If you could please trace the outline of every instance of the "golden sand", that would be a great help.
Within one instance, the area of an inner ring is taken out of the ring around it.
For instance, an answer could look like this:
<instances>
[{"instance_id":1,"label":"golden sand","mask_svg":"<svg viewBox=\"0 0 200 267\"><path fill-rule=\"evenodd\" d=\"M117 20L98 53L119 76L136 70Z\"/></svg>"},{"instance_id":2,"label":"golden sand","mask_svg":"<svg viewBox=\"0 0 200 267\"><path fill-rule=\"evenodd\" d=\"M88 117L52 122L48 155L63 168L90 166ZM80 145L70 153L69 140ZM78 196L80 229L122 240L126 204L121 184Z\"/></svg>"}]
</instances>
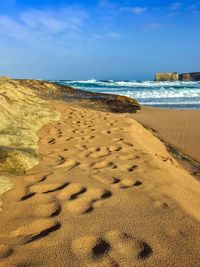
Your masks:
<instances>
[{"instance_id":1,"label":"golden sand","mask_svg":"<svg viewBox=\"0 0 200 267\"><path fill-rule=\"evenodd\" d=\"M60 121L48 124L39 131L39 140L38 144L41 159L38 165L27 171L24 175L12 177L13 189L4 194L0 222L0 266L5 267L27 266L32 267L38 266L55 267L109 266L132 267L161 267L176 266L181 267L200 266L200 256L199 252L200 240L200 184L179 165L166 150L165 146L161 142L134 120L123 115L86 109L74 104L56 101L52 101L47 105L53 110L58 111L61 115Z\"/></svg>"}]
</instances>

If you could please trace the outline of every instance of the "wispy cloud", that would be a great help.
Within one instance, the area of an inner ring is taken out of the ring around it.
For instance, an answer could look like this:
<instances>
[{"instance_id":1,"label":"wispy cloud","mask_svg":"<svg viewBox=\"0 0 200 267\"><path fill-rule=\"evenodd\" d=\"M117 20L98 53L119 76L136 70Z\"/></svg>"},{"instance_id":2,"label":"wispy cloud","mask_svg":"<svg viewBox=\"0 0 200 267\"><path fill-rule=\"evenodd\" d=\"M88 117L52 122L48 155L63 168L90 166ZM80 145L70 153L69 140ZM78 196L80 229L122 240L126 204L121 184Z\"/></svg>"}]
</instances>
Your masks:
<instances>
[{"instance_id":1,"label":"wispy cloud","mask_svg":"<svg viewBox=\"0 0 200 267\"><path fill-rule=\"evenodd\" d=\"M135 6L137 7L125 7L121 8L121 10L127 12L138 15L145 13L147 11L147 7L141 7Z\"/></svg>"},{"instance_id":2,"label":"wispy cloud","mask_svg":"<svg viewBox=\"0 0 200 267\"><path fill-rule=\"evenodd\" d=\"M14 38L24 40L28 42L29 38L33 39L39 37L43 39L48 38L52 35L61 33L65 35L73 32L79 31L82 27L88 18L88 14L84 10L80 10L71 8L62 8L55 10L41 10L33 9L21 12L17 17L13 18L9 16L4 15L0 16L0 33Z\"/></svg>"},{"instance_id":3,"label":"wispy cloud","mask_svg":"<svg viewBox=\"0 0 200 267\"><path fill-rule=\"evenodd\" d=\"M83 24L83 22L88 16L85 11L79 10L74 10L70 8L65 8L67 9L62 9L54 11L50 10L31 10L21 13L20 18L21 20L24 24L33 28L44 28L49 31L53 33L55 33L67 30L68 29L78 30Z\"/></svg>"},{"instance_id":4,"label":"wispy cloud","mask_svg":"<svg viewBox=\"0 0 200 267\"><path fill-rule=\"evenodd\" d=\"M3 15L1 16L0 17L0 33L4 34L11 37L18 39L24 39L28 38L28 30L24 25L20 23L8 16L4 15Z\"/></svg>"}]
</instances>

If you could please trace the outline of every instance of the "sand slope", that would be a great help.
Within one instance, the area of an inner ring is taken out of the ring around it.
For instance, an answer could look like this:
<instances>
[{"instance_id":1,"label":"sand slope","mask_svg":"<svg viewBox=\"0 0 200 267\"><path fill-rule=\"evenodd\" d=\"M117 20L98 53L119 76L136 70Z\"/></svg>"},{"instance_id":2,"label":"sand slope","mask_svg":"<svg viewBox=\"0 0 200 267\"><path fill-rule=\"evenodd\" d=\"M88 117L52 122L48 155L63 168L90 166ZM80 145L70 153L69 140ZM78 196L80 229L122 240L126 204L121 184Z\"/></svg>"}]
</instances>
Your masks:
<instances>
[{"instance_id":1,"label":"sand slope","mask_svg":"<svg viewBox=\"0 0 200 267\"><path fill-rule=\"evenodd\" d=\"M46 101L39 98L28 86L22 85L19 81L0 76L0 195L12 186L6 178L10 173L21 172L28 168L32 167L38 163L37 144L38 139L37 132L44 124L54 120L59 119L59 114L49 110L44 106Z\"/></svg>"},{"instance_id":2,"label":"sand slope","mask_svg":"<svg viewBox=\"0 0 200 267\"><path fill-rule=\"evenodd\" d=\"M59 114L55 112L48 110L45 106L46 101L40 98L31 90L27 86L21 85L20 81L2 77L0 77L0 153L0 172L9 172L21 170L32 167L38 162L36 153L38 137L37 136L37 132L44 124L56 119L59 119Z\"/></svg>"},{"instance_id":3,"label":"sand slope","mask_svg":"<svg viewBox=\"0 0 200 267\"><path fill-rule=\"evenodd\" d=\"M81 266L148 266L152 267L161 266L200 266L199 244L200 224L200 184L177 164L166 151L164 145L135 121L120 115L80 108L64 103L54 101L50 105L62 114L61 121L44 127L40 132L39 147L42 158L39 164L30 170L23 176L13 178L14 189L4 194L3 209L0 214L0 266L48 266L76 267Z\"/></svg>"}]
</instances>

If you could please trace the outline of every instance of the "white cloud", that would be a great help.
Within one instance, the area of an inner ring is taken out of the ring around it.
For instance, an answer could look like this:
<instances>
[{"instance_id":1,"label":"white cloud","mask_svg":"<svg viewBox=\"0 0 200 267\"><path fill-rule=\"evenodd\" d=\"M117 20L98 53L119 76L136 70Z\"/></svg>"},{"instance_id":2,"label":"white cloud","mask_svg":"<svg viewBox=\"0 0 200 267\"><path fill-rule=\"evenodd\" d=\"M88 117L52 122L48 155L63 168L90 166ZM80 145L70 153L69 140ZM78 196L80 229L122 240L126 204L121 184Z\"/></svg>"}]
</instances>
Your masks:
<instances>
[{"instance_id":1,"label":"white cloud","mask_svg":"<svg viewBox=\"0 0 200 267\"><path fill-rule=\"evenodd\" d=\"M125 7L120 9L123 11L124 11L134 14L139 15L144 13L148 10L147 9L146 7L139 7L135 6L137 7Z\"/></svg>"},{"instance_id":2,"label":"white cloud","mask_svg":"<svg viewBox=\"0 0 200 267\"><path fill-rule=\"evenodd\" d=\"M61 32L70 29L74 30L78 30L83 24L83 22L88 16L84 11L71 9L67 8L69 9L62 9L53 11L49 10L31 10L21 13L20 17L23 23L33 28L41 28L41 27L53 33Z\"/></svg>"}]
</instances>

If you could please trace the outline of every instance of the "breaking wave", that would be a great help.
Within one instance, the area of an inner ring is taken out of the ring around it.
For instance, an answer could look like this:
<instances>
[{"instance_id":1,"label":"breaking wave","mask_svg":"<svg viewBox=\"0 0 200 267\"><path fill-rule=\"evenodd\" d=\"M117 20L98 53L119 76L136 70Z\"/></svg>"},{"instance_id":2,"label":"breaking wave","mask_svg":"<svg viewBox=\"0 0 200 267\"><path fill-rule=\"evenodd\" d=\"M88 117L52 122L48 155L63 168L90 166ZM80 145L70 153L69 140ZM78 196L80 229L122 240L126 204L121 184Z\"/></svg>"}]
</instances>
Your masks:
<instances>
[{"instance_id":1,"label":"breaking wave","mask_svg":"<svg viewBox=\"0 0 200 267\"><path fill-rule=\"evenodd\" d=\"M141 81L134 80L128 81L101 80L89 79L91 80L56 80L52 81L57 83L67 85L84 90L95 92L115 94L124 95L133 98L137 99L141 104L151 106L156 106L168 108L190 108L195 109L200 108L200 82L184 82L180 81L170 82Z\"/></svg>"}]
</instances>

